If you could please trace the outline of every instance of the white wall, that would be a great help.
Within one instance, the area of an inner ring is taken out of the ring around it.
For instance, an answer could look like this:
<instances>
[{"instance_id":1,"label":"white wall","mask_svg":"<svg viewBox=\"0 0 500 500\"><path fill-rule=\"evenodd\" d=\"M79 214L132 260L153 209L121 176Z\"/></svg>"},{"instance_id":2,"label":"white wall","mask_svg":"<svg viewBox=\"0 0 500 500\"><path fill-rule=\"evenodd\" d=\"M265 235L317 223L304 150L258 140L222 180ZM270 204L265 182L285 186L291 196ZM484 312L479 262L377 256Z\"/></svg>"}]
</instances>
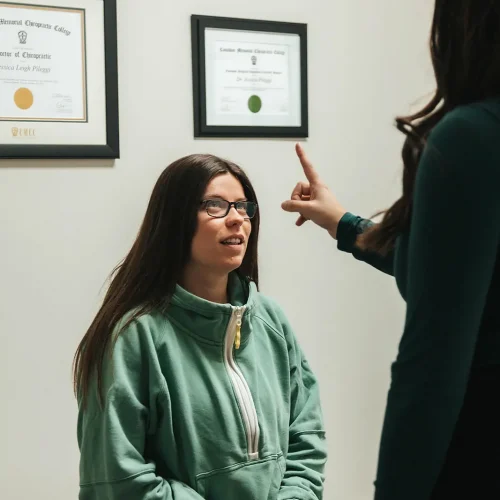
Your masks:
<instances>
[{"instance_id":1,"label":"white wall","mask_svg":"<svg viewBox=\"0 0 500 500\"><path fill-rule=\"evenodd\" d=\"M321 174L348 209L366 216L388 205L399 193L401 136L392 125L394 115L407 112L411 104L433 88L427 50L432 0L338 0L334 2L291 0L239 2L232 0L184 0L180 2L153 0L118 0L121 144L123 157L113 165L103 161L2 161L0 171L0 302L2 427L7 443L0 498L7 500L67 500L78 497L78 452L76 444L76 407L71 388L71 363L76 346L99 304L101 288L109 271L130 248L154 183L164 167L179 156L194 152L212 152L241 163L254 181L262 206L261 270L263 291L277 298L287 312L322 384L330 451L325 499L361 500L371 498L380 430L389 380L389 366L395 354L402 327L404 309L393 280L336 251L335 243L322 231L309 225L297 229L294 216L281 211L280 206L302 174L290 140L192 140L190 18L191 13L305 22L309 25L310 138L305 146Z\"/></svg>"}]
</instances>

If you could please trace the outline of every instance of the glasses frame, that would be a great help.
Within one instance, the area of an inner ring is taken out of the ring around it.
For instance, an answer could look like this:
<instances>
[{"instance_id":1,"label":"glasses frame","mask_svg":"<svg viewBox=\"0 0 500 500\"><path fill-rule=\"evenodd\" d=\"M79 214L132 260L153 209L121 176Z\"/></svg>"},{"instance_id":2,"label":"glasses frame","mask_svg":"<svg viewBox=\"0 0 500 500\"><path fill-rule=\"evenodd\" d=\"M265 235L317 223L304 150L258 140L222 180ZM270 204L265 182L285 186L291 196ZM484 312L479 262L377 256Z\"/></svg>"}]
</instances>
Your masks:
<instances>
[{"instance_id":1,"label":"glasses frame","mask_svg":"<svg viewBox=\"0 0 500 500\"><path fill-rule=\"evenodd\" d=\"M251 217L247 216L243 218L246 220L250 220L254 218L257 213L258 209L258 204L250 200L240 201L235 201L231 202L222 198L212 198L206 199L201 201L199 205L204 206L205 210L210 217L217 218L223 218L227 216L233 206L237 212L237 205L243 203L252 203L255 207L255 214ZM224 215L216 216L209 213L207 205L209 201L222 201L227 203L228 205L227 209Z\"/></svg>"}]
</instances>

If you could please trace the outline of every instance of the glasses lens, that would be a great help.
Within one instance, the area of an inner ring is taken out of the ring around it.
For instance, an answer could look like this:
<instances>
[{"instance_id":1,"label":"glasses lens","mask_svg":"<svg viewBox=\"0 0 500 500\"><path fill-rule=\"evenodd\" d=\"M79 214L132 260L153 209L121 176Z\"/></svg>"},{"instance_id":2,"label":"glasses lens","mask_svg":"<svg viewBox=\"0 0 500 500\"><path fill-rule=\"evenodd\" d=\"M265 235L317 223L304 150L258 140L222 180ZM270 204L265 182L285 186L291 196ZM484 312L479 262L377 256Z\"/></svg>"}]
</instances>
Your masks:
<instances>
[{"instance_id":1,"label":"glasses lens","mask_svg":"<svg viewBox=\"0 0 500 500\"><path fill-rule=\"evenodd\" d=\"M241 202L237 207L238 212L245 216L249 218L253 218L255 216L256 212L256 208L257 208L255 203L247 201L248 202ZM241 209L240 207L241 204Z\"/></svg>"},{"instance_id":2,"label":"glasses lens","mask_svg":"<svg viewBox=\"0 0 500 500\"><path fill-rule=\"evenodd\" d=\"M227 211L228 205L227 201L221 200L208 200L206 203L206 208L209 215L216 217L221 217L225 215Z\"/></svg>"}]
</instances>

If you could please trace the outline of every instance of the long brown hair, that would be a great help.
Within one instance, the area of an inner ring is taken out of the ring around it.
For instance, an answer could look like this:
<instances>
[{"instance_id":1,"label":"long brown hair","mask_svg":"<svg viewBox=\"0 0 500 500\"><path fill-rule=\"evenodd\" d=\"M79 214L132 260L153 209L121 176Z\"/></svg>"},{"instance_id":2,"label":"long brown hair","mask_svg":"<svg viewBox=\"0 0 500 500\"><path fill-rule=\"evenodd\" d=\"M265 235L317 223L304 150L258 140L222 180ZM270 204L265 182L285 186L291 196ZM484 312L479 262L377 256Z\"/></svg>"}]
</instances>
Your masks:
<instances>
[{"instance_id":1,"label":"long brown hair","mask_svg":"<svg viewBox=\"0 0 500 500\"><path fill-rule=\"evenodd\" d=\"M406 137L402 151L402 156L404 167L402 183L402 196L385 212L382 221L376 224L360 238L360 246L384 254L392 249L399 234L409 227L412 208L414 186L419 162L429 134L436 125L445 115L456 107L485 99L500 96L500 0L436 0L430 39L430 50L437 88L430 102L422 109L414 114L396 119L396 126Z\"/></svg>"},{"instance_id":2,"label":"long brown hair","mask_svg":"<svg viewBox=\"0 0 500 500\"><path fill-rule=\"evenodd\" d=\"M240 181L248 200L257 202L256 194L248 177L238 165L212 155L190 155L174 162L165 169L156 182L138 235L125 259L112 271L110 285L98 312L77 348L73 366L74 390L84 405L87 398L92 377L97 376L98 400L102 402L102 366L117 324L126 315L134 311L123 325L122 330L138 316L156 310L165 310L191 254L191 245L197 226L197 216L203 195L211 179L222 174L232 174ZM252 220L252 228L246 253L238 273L249 278L258 285L258 239L260 219L258 211Z\"/></svg>"}]
</instances>

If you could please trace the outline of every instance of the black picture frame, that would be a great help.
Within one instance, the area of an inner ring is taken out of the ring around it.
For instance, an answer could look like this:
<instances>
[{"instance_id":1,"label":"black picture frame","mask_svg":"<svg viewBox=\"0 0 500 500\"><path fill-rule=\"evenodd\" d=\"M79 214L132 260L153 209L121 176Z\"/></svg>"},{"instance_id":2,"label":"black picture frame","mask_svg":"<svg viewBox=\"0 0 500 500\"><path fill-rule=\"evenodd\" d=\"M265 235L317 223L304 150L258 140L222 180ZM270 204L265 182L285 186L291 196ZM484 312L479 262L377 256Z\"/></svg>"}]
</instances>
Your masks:
<instances>
[{"instance_id":1,"label":"black picture frame","mask_svg":"<svg viewBox=\"0 0 500 500\"><path fill-rule=\"evenodd\" d=\"M197 15L192 14L191 21L192 68L194 137L199 138L294 138L307 138L309 134L308 99L308 93L307 24L276 21ZM207 125L206 114L205 46L205 28L267 32L290 34L297 34L300 38L300 83L301 105L301 126L247 126Z\"/></svg>"},{"instance_id":2,"label":"black picture frame","mask_svg":"<svg viewBox=\"0 0 500 500\"><path fill-rule=\"evenodd\" d=\"M89 144L68 145L64 144L5 144L0 140L0 159L120 159L119 103L118 86L117 14L117 0L103 0L104 35L105 93L106 139L106 144L99 145ZM48 0L46 3L53 7L57 0ZM29 0L10 3L17 3L30 4ZM87 0L81 0L83 8Z\"/></svg>"}]
</instances>

